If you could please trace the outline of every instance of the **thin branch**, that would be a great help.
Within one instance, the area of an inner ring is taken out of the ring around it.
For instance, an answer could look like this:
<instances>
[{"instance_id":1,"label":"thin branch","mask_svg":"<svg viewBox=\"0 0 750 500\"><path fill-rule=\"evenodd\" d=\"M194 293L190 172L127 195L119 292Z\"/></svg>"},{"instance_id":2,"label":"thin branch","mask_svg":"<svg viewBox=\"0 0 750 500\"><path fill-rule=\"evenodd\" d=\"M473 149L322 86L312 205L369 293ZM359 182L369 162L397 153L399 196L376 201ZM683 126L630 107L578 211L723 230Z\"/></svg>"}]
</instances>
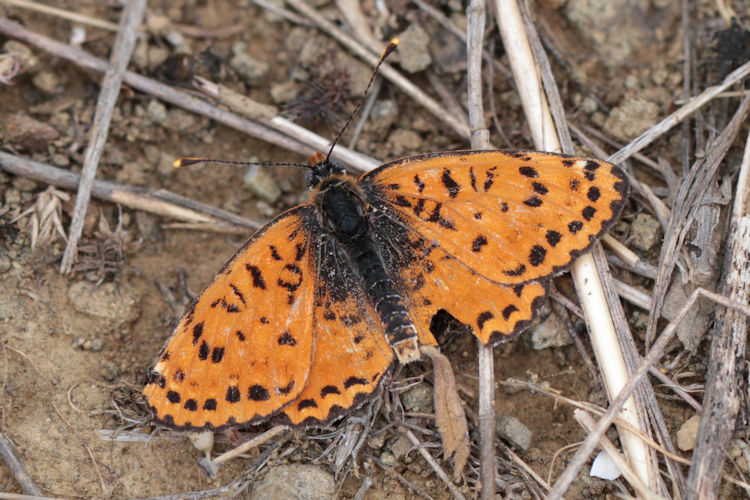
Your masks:
<instances>
[{"instance_id":1,"label":"thin branch","mask_svg":"<svg viewBox=\"0 0 750 500\"><path fill-rule=\"evenodd\" d=\"M485 500L494 500L496 486L495 449L495 407L494 392L495 386L493 349L478 342L478 388L479 392L478 411L480 466L481 498ZM471 148L480 150L489 148L489 132L486 127L482 96L482 49L486 20L486 6L484 0L472 0L467 9L467 69L469 122L471 130Z\"/></svg>"},{"instance_id":2,"label":"thin branch","mask_svg":"<svg viewBox=\"0 0 750 500\"><path fill-rule=\"evenodd\" d=\"M166 190L156 190L119 184L114 182L94 179L91 195L102 200L123 205L135 209L196 224L203 224L203 229L213 229L219 232L226 232L238 228L257 229L262 225L260 221L245 218L180 196ZM0 151L0 167L8 172L66 189L73 190L80 184L80 174ZM247 233L247 229L241 232Z\"/></svg>"},{"instance_id":3,"label":"thin branch","mask_svg":"<svg viewBox=\"0 0 750 500\"><path fill-rule=\"evenodd\" d=\"M30 476L23 462L19 459L12 442L0 431L0 456L16 480L27 495L41 496L42 492L34 482Z\"/></svg>"},{"instance_id":4,"label":"thin branch","mask_svg":"<svg viewBox=\"0 0 750 500\"><path fill-rule=\"evenodd\" d=\"M415 435L413 434L411 430L406 430L405 434L411 443L416 447L418 451L427 462L428 464L438 476L446 485L456 499L464 500L464 497L455 485L450 480L450 479L440 466L425 448Z\"/></svg>"},{"instance_id":5,"label":"thin branch","mask_svg":"<svg viewBox=\"0 0 750 500\"><path fill-rule=\"evenodd\" d=\"M313 155L318 150L313 146L308 146L293 138L270 129L270 125L263 125L239 116L195 97L187 93L133 72L126 72L123 80L127 85L167 102L211 119L264 141L305 156ZM0 18L0 33L20 40L47 52L52 55L66 59L83 67L101 72L107 69L108 63L78 48L63 43L35 32L5 18ZM341 147L336 150L340 152L345 148Z\"/></svg>"},{"instance_id":6,"label":"thin branch","mask_svg":"<svg viewBox=\"0 0 750 500\"><path fill-rule=\"evenodd\" d=\"M105 73L95 111L94 121L90 131L90 141L85 153L80 183L77 194L66 247L62 259L60 270L61 274L69 274L77 257L78 242L83 230L84 220L91 194L91 190L100 158L107 140L110 123L125 71L135 46L137 30L141 25L145 10L146 0L137 0L126 3L122 15L118 33L113 46L110 64Z\"/></svg>"},{"instance_id":7,"label":"thin branch","mask_svg":"<svg viewBox=\"0 0 750 500\"><path fill-rule=\"evenodd\" d=\"M714 498L719 495L720 475L741 405L746 399L742 394L743 390L741 382L744 376L747 335L747 319L732 311L721 311L718 315L712 341L705 387L705 393L693 460L688 479L689 498ZM748 190L750 186L750 133L747 138L737 186L726 248L724 271L720 289L734 301L747 303L750 298L750 267L747 262L750 251L750 214L747 207Z\"/></svg>"}]
</instances>

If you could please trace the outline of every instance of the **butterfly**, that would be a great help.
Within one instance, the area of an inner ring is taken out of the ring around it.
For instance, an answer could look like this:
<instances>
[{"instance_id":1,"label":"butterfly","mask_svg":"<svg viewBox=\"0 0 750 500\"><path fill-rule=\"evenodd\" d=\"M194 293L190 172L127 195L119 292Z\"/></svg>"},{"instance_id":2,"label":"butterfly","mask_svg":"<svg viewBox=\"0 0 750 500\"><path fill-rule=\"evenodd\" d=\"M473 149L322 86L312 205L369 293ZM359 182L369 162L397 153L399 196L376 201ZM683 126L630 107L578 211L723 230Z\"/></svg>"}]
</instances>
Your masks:
<instances>
[{"instance_id":1,"label":"butterfly","mask_svg":"<svg viewBox=\"0 0 750 500\"><path fill-rule=\"evenodd\" d=\"M434 315L442 309L466 325L488 347L513 338L529 325L545 298L550 279L565 270L619 218L630 187L620 168L599 160L530 151L460 151L427 154L391 161L357 179L320 154L309 172L310 201L286 211L255 233L190 305L161 352L143 391L158 424L179 430L213 430L272 421L298 427L321 426L358 407L375 395L392 366L420 359L420 346L438 346L429 326Z\"/></svg>"}]
</instances>

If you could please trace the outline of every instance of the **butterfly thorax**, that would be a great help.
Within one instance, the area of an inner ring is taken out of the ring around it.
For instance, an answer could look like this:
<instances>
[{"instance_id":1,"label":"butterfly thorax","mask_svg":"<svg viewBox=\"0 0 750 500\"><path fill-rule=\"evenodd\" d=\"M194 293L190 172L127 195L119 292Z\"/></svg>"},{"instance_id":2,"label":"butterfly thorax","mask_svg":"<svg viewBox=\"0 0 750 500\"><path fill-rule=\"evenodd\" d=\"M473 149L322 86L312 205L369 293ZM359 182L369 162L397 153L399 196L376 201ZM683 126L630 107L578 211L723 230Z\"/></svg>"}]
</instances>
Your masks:
<instances>
[{"instance_id":1,"label":"butterfly thorax","mask_svg":"<svg viewBox=\"0 0 750 500\"><path fill-rule=\"evenodd\" d=\"M346 258L361 283L351 283L351 287L359 286L364 288L384 328L388 342L394 350L400 362L405 363L420 359L416 328L409 314L402 295L393 278L388 272L379 249L383 243L375 241L370 225L371 208L366 204L355 179L350 176L342 176L334 175L323 181L313 196L313 203L321 220L321 227L325 228L333 238L338 249Z\"/></svg>"}]
</instances>

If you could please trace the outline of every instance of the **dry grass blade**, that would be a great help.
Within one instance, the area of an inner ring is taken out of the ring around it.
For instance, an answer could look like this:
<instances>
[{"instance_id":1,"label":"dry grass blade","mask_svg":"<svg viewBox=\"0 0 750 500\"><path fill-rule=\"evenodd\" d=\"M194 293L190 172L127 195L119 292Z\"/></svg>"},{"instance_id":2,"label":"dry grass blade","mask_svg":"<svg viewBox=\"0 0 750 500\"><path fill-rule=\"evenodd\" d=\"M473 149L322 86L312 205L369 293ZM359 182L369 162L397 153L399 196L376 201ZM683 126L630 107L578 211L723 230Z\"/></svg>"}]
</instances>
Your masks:
<instances>
[{"instance_id":1,"label":"dry grass blade","mask_svg":"<svg viewBox=\"0 0 750 500\"><path fill-rule=\"evenodd\" d=\"M239 446L211 460L200 460L206 471L212 473L210 477L214 477L216 472L221 464L238 456L253 448L254 448L272 439L288 429L286 426L281 425L273 427L264 433L253 438Z\"/></svg>"}]
</instances>

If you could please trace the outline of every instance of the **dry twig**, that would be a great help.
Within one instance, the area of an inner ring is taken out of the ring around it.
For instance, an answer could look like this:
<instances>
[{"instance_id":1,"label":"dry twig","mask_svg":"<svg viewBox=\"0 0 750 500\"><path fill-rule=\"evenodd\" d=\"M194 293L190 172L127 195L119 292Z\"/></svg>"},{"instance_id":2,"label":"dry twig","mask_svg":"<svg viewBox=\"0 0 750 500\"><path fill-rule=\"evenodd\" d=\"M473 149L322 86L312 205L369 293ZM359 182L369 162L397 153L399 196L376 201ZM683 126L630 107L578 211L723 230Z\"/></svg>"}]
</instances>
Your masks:
<instances>
[{"instance_id":1,"label":"dry twig","mask_svg":"<svg viewBox=\"0 0 750 500\"><path fill-rule=\"evenodd\" d=\"M729 442L732 436L742 401L747 399L741 395L747 336L747 318L733 311L722 311L717 314L717 319L711 346L700 423L688 483L689 498L713 498L719 495L719 480ZM748 135L736 190L734 207L726 248L724 275L720 288L731 300L746 304L750 299L750 268L747 263L750 252L750 214L747 207L748 191L750 187L750 135Z\"/></svg>"},{"instance_id":2,"label":"dry twig","mask_svg":"<svg viewBox=\"0 0 750 500\"><path fill-rule=\"evenodd\" d=\"M203 228L212 228L221 232L236 231L238 227L242 233L247 233L247 229L257 229L261 225L259 221L244 218L216 208L190 200L165 190L153 190L119 184L114 182L94 179L91 194L100 199L139 210L192 223L204 224ZM9 154L0 151L0 168L12 173L69 190L75 189L79 185L80 174Z\"/></svg>"},{"instance_id":3,"label":"dry twig","mask_svg":"<svg viewBox=\"0 0 750 500\"><path fill-rule=\"evenodd\" d=\"M485 0L472 0L467 10L467 69L469 120L471 131L471 149L490 149L489 134L485 122L482 97L482 44L484 36L486 9ZM493 349L478 342L478 376L479 396L478 421L480 435L479 439L481 496L483 500L492 500L495 495L495 455L494 436L495 432L494 369Z\"/></svg>"},{"instance_id":4,"label":"dry twig","mask_svg":"<svg viewBox=\"0 0 750 500\"><path fill-rule=\"evenodd\" d=\"M103 152L109 130L109 126L116 101L119 94L124 73L135 46L137 30L141 24L145 10L146 0L139 0L126 3L122 16L118 34L115 40L109 67L105 73L96 107L94 119L90 132L90 141L85 153L80 183L71 222L68 240L62 259L60 270L61 274L70 274L77 256L79 239L83 230L84 220L90 199L92 186L100 158Z\"/></svg>"},{"instance_id":5,"label":"dry twig","mask_svg":"<svg viewBox=\"0 0 750 500\"><path fill-rule=\"evenodd\" d=\"M27 495L42 496L41 491L29 475L24 463L19 458L11 441L2 433L0 433L0 456L16 480L21 486Z\"/></svg>"}]
</instances>

